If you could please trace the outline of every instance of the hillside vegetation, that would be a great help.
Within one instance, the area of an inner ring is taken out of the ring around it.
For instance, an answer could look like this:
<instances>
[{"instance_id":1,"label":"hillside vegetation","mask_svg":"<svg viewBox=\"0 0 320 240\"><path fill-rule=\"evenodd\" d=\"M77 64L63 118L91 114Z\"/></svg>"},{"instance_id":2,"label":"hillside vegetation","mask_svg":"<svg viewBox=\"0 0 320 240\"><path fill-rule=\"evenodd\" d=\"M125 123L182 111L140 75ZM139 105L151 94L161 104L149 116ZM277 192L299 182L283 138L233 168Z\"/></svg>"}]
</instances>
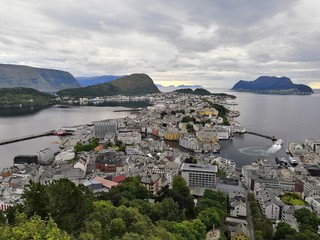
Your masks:
<instances>
[{"instance_id":1,"label":"hillside vegetation","mask_svg":"<svg viewBox=\"0 0 320 240\"><path fill-rule=\"evenodd\" d=\"M268 94L281 94L285 95L290 94L312 94L313 92L311 88L309 86L301 84L294 84L289 78L285 77L276 77L262 76L253 81L247 81L241 80L236 83L233 87L232 90L252 92Z\"/></svg>"},{"instance_id":2,"label":"hillside vegetation","mask_svg":"<svg viewBox=\"0 0 320 240\"><path fill-rule=\"evenodd\" d=\"M119 95L133 96L138 95L142 95L160 92L153 82L153 81L148 75L144 74L130 74L132 75L122 77L107 83L99 84L82 88L66 89L56 93L61 96L78 97L95 97Z\"/></svg>"},{"instance_id":3,"label":"hillside vegetation","mask_svg":"<svg viewBox=\"0 0 320 240\"><path fill-rule=\"evenodd\" d=\"M53 96L50 94L41 92L35 89L29 88L17 87L19 88L0 88L0 106L9 106L20 105L20 104L24 106L29 105L48 105L52 103L53 103Z\"/></svg>"}]
</instances>

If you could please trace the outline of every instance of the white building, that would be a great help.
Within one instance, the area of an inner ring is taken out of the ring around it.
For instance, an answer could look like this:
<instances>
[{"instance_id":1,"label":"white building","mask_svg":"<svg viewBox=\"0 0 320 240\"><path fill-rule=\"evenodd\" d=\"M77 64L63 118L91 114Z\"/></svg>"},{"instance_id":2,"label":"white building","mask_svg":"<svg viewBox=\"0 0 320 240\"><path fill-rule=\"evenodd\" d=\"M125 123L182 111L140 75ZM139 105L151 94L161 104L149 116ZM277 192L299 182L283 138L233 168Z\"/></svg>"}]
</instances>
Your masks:
<instances>
[{"instance_id":1,"label":"white building","mask_svg":"<svg viewBox=\"0 0 320 240\"><path fill-rule=\"evenodd\" d=\"M284 205L283 203L276 199L275 195L269 191L265 189L261 188L262 189L257 190L257 195L260 207L262 211L262 212L268 219L273 220L277 220L281 219L282 208Z\"/></svg>"},{"instance_id":2,"label":"white building","mask_svg":"<svg viewBox=\"0 0 320 240\"><path fill-rule=\"evenodd\" d=\"M117 139L121 141L126 144L130 144L139 143L141 142L141 134L138 132L122 132L117 135Z\"/></svg>"},{"instance_id":3,"label":"white building","mask_svg":"<svg viewBox=\"0 0 320 240\"><path fill-rule=\"evenodd\" d=\"M207 165L193 164L183 163L181 169L180 168L181 174L181 175L186 181L188 186L192 188L193 187L211 188L215 188L216 186L216 182L217 166L215 165Z\"/></svg>"},{"instance_id":4,"label":"white building","mask_svg":"<svg viewBox=\"0 0 320 240\"><path fill-rule=\"evenodd\" d=\"M107 133L114 133L114 135L117 131L117 122L113 120L109 120L107 121L100 121L94 122L94 131L95 137L102 139L106 136Z\"/></svg>"},{"instance_id":5,"label":"white building","mask_svg":"<svg viewBox=\"0 0 320 240\"><path fill-rule=\"evenodd\" d=\"M75 158L75 154L73 150L72 149L59 153L60 154L56 155L55 160L56 163L60 163L65 161L74 159Z\"/></svg>"},{"instance_id":6,"label":"white building","mask_svg":"<svg viewBox=\"0 0 320 240\"><path fill-rule=\"evenodd\" d=\"M226 140L230 138L231 134L232 130L231 132L231 127L229 126L215 125L213 129L216 131L216 135L219 141L220 140Z\"/></svg>"},{"instance_id":7,"label":"white building","mask_svg":"<svg viewBox=\"0 0 320 240\"><path fill-rule=\"evenodd\" d=\"M245 217L247 216L247 212L246 201L245 197L242 193L236 192L232 192L230 193L229 194L229 198L230 212L230 216L235 217Z\"/></svg>"},{"instance_id":8,"label":"white building","mask_svg":"<svg viewBox=\"0 0 320 240\"><path fill-rule=\"evenodd\" d=\"M53 150L49 148L45 148L45 149L39 151L38 154L38 158L39 164L47 165L51 164L54 160L55 159Z\"/></svg>"}]
</instances>

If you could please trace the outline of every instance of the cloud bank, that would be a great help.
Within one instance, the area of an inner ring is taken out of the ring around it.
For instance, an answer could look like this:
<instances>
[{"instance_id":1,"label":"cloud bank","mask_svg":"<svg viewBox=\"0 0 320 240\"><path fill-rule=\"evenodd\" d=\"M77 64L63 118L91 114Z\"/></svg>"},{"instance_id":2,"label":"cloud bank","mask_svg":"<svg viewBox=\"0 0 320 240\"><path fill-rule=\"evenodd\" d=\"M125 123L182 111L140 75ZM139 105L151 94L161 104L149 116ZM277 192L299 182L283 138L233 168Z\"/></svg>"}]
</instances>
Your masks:
<instances>
[{"instance_id":1,"label":"cloud bank","mask_svg":"<svg viewBox=\"0 0 320 240\"><path fill-rule=\"evenodd\" d=\"M265 1L243 0L205 0L201 1L183 0L119 0L115 1L93 0L44 0L40 1L34 0L1 0L0 5L0 62L66 70L77 76L90 76L106 74L122 75L137 72L148 73L157 83L191 83L205 86L230 88L239 79L252 80L261 75L289 76L295 83L311 83L315 86L319 82L320 70L320 17L318 13L320 2L312 0L271 0Z\"/></svg>"}]
</instances>

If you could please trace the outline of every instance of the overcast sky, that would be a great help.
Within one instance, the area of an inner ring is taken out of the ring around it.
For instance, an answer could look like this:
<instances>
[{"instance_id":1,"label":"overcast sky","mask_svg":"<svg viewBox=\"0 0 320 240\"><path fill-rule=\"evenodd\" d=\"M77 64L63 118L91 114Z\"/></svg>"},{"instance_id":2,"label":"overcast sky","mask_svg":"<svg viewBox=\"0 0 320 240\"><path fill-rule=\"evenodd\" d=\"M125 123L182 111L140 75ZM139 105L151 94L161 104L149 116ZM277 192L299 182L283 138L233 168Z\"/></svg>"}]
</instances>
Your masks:
<instances>
[{"instance_id":1,"label":"overcast sky","mask_svg":"<svg viewBox=\"0 0 320 240\"><path fill-rule=\"evenodd\" d=\"M288 76L296 83L309 84L320 81L320 0L145 0L4 0L0 0L0 63L21 64L32 66L58 69L68 71L75 76L94 76L108 74L119 75L143 72L148 74L157 83L166 85L173 84L200 84L204 86L230 88L239 80L253 80L262 75Z\"/></svg>"}]
</instances>

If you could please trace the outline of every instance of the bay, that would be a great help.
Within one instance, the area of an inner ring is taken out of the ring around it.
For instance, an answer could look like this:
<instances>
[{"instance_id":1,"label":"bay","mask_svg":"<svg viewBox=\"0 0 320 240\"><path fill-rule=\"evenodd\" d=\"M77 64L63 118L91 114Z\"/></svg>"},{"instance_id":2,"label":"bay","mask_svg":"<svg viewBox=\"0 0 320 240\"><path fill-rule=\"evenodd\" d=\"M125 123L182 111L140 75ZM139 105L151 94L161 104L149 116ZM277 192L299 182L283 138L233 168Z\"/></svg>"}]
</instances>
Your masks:
<instances>
[{"instance_id":1,"label":"bay","mask_svg":"<svg viewBox=\"0 0 320 240\"><path fill-rule=\"evenodd\" d=\"M125 118L131 113L127 112L112 112L115 110L125 110L129 108L119 106L115 107L99 106L101 107L89 106L71 106L65 107L57 106L53 106L36 112L31 109L29 113L20 114L15 111L14 115L9 117L8 114L5 116L0 116L0 140L9 139L22 136L26 136L31 134L44 132L50 130L59 129L64 126L71 126L91 123L92 121L96 121L108 119ZM0 169L12 165L14 156L21 154L29 154L34 155L40 150L49 147L58 152L58 142L60 141L59 137L53 136L49 137L44 137L0 146Z\"/></svg>"}]
</instances>

